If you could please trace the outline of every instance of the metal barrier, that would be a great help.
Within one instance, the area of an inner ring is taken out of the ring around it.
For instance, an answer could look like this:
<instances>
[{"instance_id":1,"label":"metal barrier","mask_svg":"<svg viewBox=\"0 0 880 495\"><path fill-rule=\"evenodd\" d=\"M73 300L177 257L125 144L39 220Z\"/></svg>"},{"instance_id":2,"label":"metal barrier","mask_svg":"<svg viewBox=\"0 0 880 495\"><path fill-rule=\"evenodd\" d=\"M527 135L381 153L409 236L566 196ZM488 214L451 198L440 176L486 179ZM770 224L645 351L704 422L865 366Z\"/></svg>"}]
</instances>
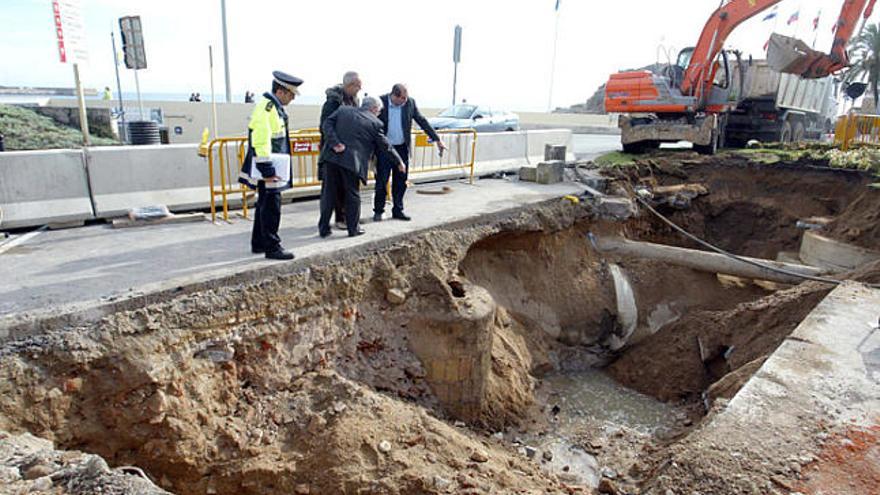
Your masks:
<instances>
[{"instance_id":1,"label":"metal barrier","mask_svg":"<svg viewBox=\"0 0 880 495\"><path fill-rule=\"evenodd\" d=\"M241 195L243 217L248 217L247 199L253 192L245 186L238 183L240 165L246 153L247 138L243 137L213 139L208 145L207 150L210 190L210 205L212 221L216 221L217 209L216 198L221 198L223 220L229 221L229 195ZM443 156L433 150L435 146L424 132L413 132L414 143L409 170L410 174L432 173L459 169L468 174L469 180L473 183L476 146L476 133L473 129L440 130L438 132L448 149ZM306 188L320 185L318 178L318 162L320 151L320 133L313 129L291 131L290 143L291 147L292 188ZM369 179L374 181L374 172L370 171Z\"/></svg>"},{"instance_id":2,"label":"metal barrier","mask_svg":"<svg viewBox=\"0 0 880 495\"><path fill-rule=\"evenodd\" d=\"M839 117L835 127L834 143L843 150L849 149L853 143L872 143L876 144L880 143L880 115L851 114Z\"/></svg>"}]
</instances>

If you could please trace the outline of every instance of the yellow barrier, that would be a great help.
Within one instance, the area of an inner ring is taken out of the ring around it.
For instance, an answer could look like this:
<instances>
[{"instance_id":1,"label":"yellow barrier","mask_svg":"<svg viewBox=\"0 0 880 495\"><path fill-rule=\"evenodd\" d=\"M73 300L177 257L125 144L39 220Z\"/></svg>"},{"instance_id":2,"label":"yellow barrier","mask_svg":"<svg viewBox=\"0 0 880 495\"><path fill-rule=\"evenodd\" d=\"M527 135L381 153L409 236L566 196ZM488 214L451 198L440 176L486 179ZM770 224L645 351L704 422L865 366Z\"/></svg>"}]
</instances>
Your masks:
<instances>
[{"instance_id":1,"label":"yellow barrier","mask_svg":"<svg viewBox=\"0 0 880 495\"><path fill-rule=\"evenodd\" d=\"M241 195L243 216L248 217L247 200L252 191L245 186L238 183L240 165L246 153L247 138L243 137L216 138L208 144L207 155L209 171L210 195L210 205L212 221L216 221L217 209L217 196L221 198L223 220L229 221L229 196ZM473 183L476 142L476 133L473 129L439 130L438 132L448 149L442 156L434 149L436 144L429 142L426 134L420 131L413 133L414 143L409 170L410 175L459 169L467 173L471 183ZM291 148L292 188L312 187L320 185L318 178L318 160L320 152L320 135L315 129L304 129L291 132L290 144ZM374 174L371 170L369 178L374 180Z\"/></svg>"},{"instance_id":2,"label":"yellow barrier","mask_svg":"<svg viewBox=\"0 0 880 495\"><path fill-rule=\"evenodd\" d=\"M839 117L835 127L835 144L843 150L849 149L853 143L880 143L880 115L851 114Z\"/></svg>"}]
</instances>

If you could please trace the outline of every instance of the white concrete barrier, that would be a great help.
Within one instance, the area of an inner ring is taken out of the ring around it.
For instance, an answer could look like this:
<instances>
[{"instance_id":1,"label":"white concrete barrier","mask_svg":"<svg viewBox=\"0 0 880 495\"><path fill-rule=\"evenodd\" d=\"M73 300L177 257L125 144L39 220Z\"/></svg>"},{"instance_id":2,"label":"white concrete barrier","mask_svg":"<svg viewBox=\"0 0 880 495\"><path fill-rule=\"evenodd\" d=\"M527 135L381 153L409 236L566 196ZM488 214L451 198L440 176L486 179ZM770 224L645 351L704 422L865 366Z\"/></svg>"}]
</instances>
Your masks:
<instances>
[{"instance_id":1,"label":"white concrete barrier","mask_svg":"<svg viewBox=\"0 0 880 495\"><path fill-rule=\"evenodd\" d=\"M206 159L197 156L197 144L97 147L85 151L63 150L0 153L0 206L5 217L0 228L12 228L123 215L131 208L163 204L173 211L182 211L208 208L210 200ZM477 134L475 176L479 177L502 171L512 171L527 163L535 164L543 160L544 145L568 145L567 157L573 159L570 129ZM469 169L462 168L433 172L413 174L411 180L420 182L469 177ZM321 187L306 187L285 192L285 197L305 197L318 195ZM231 206L240 206L240 195L233 195L229 197Z\"/></svg>"},{"instance_id":2,"label":"white concrete barrier","mask_svg":"<svg viewBox=\"0 0 880 495\"><path fill-rule=\"evenodd\" d=\"M209 207L208 167L205 159L197 156L197 145L184 144L178 145L129 146L91 148L88 152L88 166L96 216L102 218L123 215L131 208L163 204L173 211L182 211Z\"/></svg>"},{"instance_id":3,"label":"white concrete barrier","mask_svg":"<svg viewBox=\"0 0 880 495\"><path fill-rule=\"evenodd\" d=\"M40 225L57 222L72 222L83 221L94 217L86 173L81 152L77 150L49 150L45 151L17 151L0 153L0 208L2 215L0 222L0 229L7 229Z\"/></svg>"}]
</instances>

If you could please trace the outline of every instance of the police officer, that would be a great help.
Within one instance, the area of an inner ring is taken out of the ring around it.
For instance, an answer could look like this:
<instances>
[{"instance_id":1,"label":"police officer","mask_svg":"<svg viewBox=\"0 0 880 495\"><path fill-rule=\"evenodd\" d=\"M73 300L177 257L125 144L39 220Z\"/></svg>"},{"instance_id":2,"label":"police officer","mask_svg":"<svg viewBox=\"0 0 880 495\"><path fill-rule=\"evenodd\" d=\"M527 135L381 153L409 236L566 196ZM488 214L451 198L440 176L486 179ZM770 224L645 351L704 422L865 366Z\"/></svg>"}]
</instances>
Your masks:
<instances>
[{"instance_id":1,"label":"police officer","mask_svg":"<svg viewBox=\"0 0 880 495\"><path fill-rule=\"evenodd\" d=\"M289 260L294 258L294 254L283 249L278 234L281 215L281 192L291 187L291 168L288 117L284 107L294 100L303 81L298 78L280 71L274 71L271 92L264 93L262 98L256 103L250 120L248 132L248 150L242 165L239 182L258 191L251 241L252 253L264 253L266 258L280 260Z\"/></svg>"}]
</instances>

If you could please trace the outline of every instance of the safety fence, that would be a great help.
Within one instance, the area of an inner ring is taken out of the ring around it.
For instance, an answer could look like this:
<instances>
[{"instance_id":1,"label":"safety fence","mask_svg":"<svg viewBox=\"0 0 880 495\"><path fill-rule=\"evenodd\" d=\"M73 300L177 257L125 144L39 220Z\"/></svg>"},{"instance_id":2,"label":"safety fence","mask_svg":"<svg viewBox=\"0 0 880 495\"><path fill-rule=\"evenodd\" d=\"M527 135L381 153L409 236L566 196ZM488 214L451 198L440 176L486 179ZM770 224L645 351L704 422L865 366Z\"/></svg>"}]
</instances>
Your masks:
<instances>
[{"instance_id":1,"label":"safety fence","mask_svg":"<svg viewBox=\"0 0 880 495\"><path fill-rule=\"evenodd\" d=\"M208 145L207 156L209 171L211 221L216 221L219 200L223 220L229 221L230 200L241 200L243 217L248 218L248 199L254 192L238 182L240 167L246 153L247 137L214 138ZM424 132L414 130L409 169L409 175L432 173L460 169L473 183L477 133L471 129L439 130L438 133L448 149L441 155L435 143L430 141ZM314 129L305 129L290 132L292 188L296 189L319 186L318 165L320 150L320 134ZM374 171L370 170L369 180L374 181Z\"/></svg>"},{"instance_id":2,"label":"safety fence","mask_svg":"<svg viewBox=\"0 0 880 495\"><path fill-rule=\"evenodd\" d=\"M834 140L835 144L843 150L847 150L855 143L872 143L876 144L880 143L880 115L873 115L853 114L839 117L836 124Z\"/></svg>"}]
</instances>

